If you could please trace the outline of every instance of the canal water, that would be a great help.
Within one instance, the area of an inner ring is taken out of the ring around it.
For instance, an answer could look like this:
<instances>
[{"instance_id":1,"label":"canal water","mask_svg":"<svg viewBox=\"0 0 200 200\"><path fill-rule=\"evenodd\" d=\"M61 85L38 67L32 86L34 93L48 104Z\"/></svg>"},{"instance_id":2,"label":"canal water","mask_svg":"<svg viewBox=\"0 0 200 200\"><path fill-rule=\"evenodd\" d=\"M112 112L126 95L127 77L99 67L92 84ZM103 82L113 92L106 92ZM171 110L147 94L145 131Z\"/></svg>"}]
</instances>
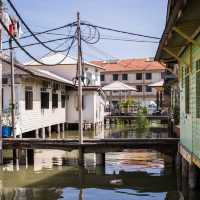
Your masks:
<instances>
[{"instance_id":1,"label":"canal water","mask_svg":"<svg viewBox=\"0 0 200 200\"><path fill-rule=\"evenodd\" d=\"M57 150L41 150L34 151L34 162L31 166L25 162L20 164L18 163L14 165L9 151L4 151L5 163L0 169L0 200L89 200L200 200L199 192L195 192L189 191L181 186L176 171L170 163L166 163L163 155L155 151L142 149L138 150L128 150L118 153L107 153L105 167L95 166L95 158L94 154L86 154L85 168L78 167L77 162L78 152L74 151L68 152ZM84 132L85 138L94 138L102 137L102 131L104 136L108 138L117 137L129 138L140 137L166 137L167 133L162 127L158 131L151 129L145 132L138 132L131 127L127 126L122 127L117 126L113 126L97 132ZM67 131L64 136L68 138L73 138L78 136L76 131ZM52 137L61 137L55 133Z\"/></svg>"}]
</instances>

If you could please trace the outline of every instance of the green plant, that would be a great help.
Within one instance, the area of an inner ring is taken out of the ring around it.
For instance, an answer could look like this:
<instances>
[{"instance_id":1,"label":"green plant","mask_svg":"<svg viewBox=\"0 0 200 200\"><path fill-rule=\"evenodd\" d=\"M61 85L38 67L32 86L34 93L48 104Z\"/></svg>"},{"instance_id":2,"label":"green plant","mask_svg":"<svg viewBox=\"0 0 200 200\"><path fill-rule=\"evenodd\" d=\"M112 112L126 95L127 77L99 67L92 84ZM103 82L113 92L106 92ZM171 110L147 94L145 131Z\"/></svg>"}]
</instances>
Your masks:
<instances>
[{"instance_id":1,"label":"green plant","mask_svg":"<svg viewBox=\"0 0 200 200\"><path fill-rule=\"evenodd\" d=\"M142 132L146 131L149 127L149 122L147 118L146 117L147 111L145 107L143 107L139 109L137 114L136 125L136 129L138 132Z\"/></svg>"},{"instance_id":2,"label":"green plant","mask_svg":"<svg viewBox=\"0 0 200 200\"><path fill-rule=\"evenodd\" d=\"M127 113L129 108L129 107L133 106L135 102L134 101L132 98L128 98L127 100L124 100L120 102L119 107L124 109L124 112Z\"/></svg>"}]
</instances>

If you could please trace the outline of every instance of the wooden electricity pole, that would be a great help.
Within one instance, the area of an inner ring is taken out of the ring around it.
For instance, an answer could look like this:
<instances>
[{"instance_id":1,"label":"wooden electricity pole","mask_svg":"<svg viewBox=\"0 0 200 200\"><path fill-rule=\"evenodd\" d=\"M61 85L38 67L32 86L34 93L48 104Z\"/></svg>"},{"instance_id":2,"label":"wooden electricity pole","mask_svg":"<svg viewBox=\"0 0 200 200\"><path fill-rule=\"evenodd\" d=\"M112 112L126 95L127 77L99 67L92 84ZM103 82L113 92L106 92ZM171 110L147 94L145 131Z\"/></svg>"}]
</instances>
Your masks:
<instances>
[{"instance_id":1,"label":"wooden electricity pole","mask_svg":"<svg viewBox=\"0 0 200 200\"><path fill-rule=\"evenodd\" d=\"M79 141L81 145L83 142L83 121L82 104L82 60L81 43L81 37L80 20L80 14L78 11L77 16L77 34L78 50L78 57L77 61L78 75L78 103L79 119Z\"/></svg>"},{"instance_id":2,"label":"wooden electricity pole","mask_svg":"<svg viewBox=\"0 0 200 200\"><path fill-rule=\"evenodd\" d=\"M10 58L11 72L11 106L12 122L12 127L13 137L16 138L15 121L15 82L14 67L14 54L13 50L14 51L12 43L12 38L9 39L10 54Z\"/></svg>"}]
</instances>

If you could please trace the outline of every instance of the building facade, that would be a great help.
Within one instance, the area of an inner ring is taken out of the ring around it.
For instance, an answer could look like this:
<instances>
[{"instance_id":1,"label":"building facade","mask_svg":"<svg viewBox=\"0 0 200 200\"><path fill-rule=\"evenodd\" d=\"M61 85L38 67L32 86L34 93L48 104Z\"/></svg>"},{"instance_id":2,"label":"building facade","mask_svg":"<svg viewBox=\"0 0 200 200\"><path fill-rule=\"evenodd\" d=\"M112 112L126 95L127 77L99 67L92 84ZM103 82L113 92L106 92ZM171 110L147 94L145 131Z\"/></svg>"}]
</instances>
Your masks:
<instances>
[{"instance_id":1,"label":"building facade","mask_svg":"<svg viewBox=\"0 0 200 200\"><path fill-rule=\"evenodd\" d=\"M46 133L50 134L53 127L56 132L64 131L65 126L67 121L67 114L66 116L67 108L67 91L73 89L74 87L71 81L69 81L52 73L46 71L40 72L36 70L30 70L25 68L21 65L17 64L15 66L15 131L17 136L21 136L24 134L29 133L30 137L31 132L37 136L45 137ZM11 126L11 87L10 68L9 63L3 62L3 93L2 98L3 122L3 126Z\"/></svg>"},{"instance_id":2,"label":"building facade","mask_svg":"<svg viewBox=\"0 0 200 200\"><path fill-rule=\"evenodd\" d=\"M135 87L138 91L131 91L126 95L133 98L135 102L145 105L147 105L152 101L156 101L156 90L153 88L148 86L151 84L163 80L163 76L165 69L162 65L157 62L152 61L152 59L127 59L126 60L122 60L100 61L94 61L93 63L103 67L106 70L101 72L101 85L104 86L109 84L115 81L119 81L131 86ZM119 102L121 98L124 95L119 92L113 92L112 97L114 102Z\"/></svg>"},{"instance_id":3,"label":"building facade","mask_svg":"<svg viewBox=\"0 0 200 200\"><path fill-rule=\"evenodd\" d=\"M100 73L104 69L100 66L92 64L93 63L84 62L83 67L83 74L84 78L83 89L83 94L82 98L83 104L82 103L83 113L83 121L85 125L89 125L94 127L98 126L102 126L104 122L104 104L105 104L103 92L101 91L100 82ZM72 57L68 57L63 60L65 55L59 53L50 55L40 60L48 65L41 65L35 62L30 62L26 64L28 69L33 69L41 71L45 70L50 72L72 82L76 87L76 89L73 89L67 92L68 99L66 109L67 109L66 114L66 123L73 125L78 125L78 109L77 86L77 60ZM64 61L58 65L51 66L53 63L57 63L60 59Z\"/></svg>"},{"instance_id":4,"label":"building facade","mask_svg":"<svg viewBox=\"0 0 200 200\"><path fill-rule=\"evenodd\" d=\"M164 62L169 66L179 64L179 80L180 102L179 100L180 108L180 144L179 151L182 157L182 167L182 175L189 178L189 186L194 189L198 175L197 168L200 168L200 72L200 33L198 20L200 19L200 2L196 0L184 1L174 1L170 0L168 3L168 13L166 26L156 55L156 60L160 60ZM171 33L169 38L167 33ZM190 25L186 22L191 21Z\"/></svg>"}]
</instances>

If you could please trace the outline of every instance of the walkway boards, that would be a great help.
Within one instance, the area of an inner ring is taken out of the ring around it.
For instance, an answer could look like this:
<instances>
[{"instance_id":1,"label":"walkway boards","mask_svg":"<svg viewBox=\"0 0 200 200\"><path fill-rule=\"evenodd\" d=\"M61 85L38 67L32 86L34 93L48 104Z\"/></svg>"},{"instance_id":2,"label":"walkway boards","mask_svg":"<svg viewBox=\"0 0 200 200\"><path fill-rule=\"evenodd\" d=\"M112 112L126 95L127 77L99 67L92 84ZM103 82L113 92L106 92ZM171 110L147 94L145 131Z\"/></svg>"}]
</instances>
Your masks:
<instances>
[{"instance_id":1,"label":"walkway boards","mask_svg":"<svg viewBox=\"0 0 200 200\"><path fill-rule=\"evenodd\" d=\"M152 139L154 138L134 139L96 139L84 140L84 144L79 144L79 140L59 139L34 139L36 138L30 139L31 138L15 139L10 138L8 139L3 139L3 148L6 149L13 149L17 148L26 149L51 149L72 150L82 148L87 153L92 153L117 152L122 151L125 149L152 149L167 153L168 152L173 154L176 150L177 151L179 139L177 138L160 138Z\"/></svg>"},{"instance_id":2,"label":"walkway boards","mask_svg":"<svg viewBox=\"0 0 200 200\"><path fill-rule=\"evenodd\" d=\"M136 115L107 115L103 118L108 119L123 119L134 120L138 118L138 116ZM162 115L158 116L147 115L146 118L148 118L150 120L165 120L163 121L167 120L166 121L170 119L170 116L166 116Z\"/></svg>"}]
</instances>

